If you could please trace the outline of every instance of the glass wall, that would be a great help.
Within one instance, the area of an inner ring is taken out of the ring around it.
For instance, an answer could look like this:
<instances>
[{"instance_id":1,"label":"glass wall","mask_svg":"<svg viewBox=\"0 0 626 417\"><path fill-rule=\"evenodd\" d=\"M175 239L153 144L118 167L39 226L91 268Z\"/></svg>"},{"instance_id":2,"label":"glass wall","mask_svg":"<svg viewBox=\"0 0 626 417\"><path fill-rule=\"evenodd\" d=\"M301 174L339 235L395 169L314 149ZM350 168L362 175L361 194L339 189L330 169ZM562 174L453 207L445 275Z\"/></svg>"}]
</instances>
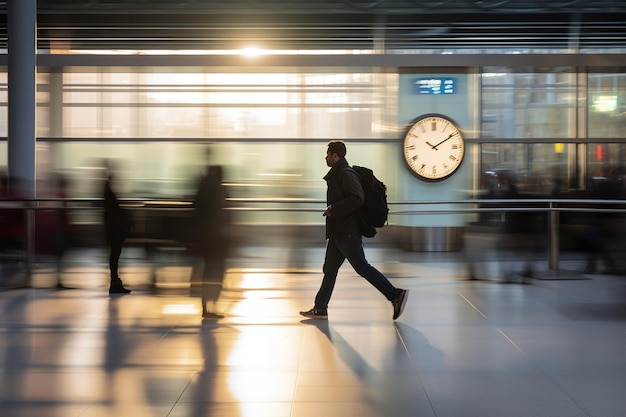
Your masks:
<instances>
[{"instance_id":1,"label":"glass wall","mask_svg":"<svg viewBox=\"0 0 626 417\"><path fill-rule=\"evenodd\" d=\"M481 75L481 99L482 103L481 138L502 138L571 138L576 136L575 114L576 104L576 72L571 67L545 69L541 70L530 68L522 70L514 68L494 67L485 67Z\"/></svg>"},{"instance_id":2,"label":"glass wall","mask_svg":"<svg viewBox=\"0 0 626 417\"><path fill-rule=\"evenodd\" d=\"M210 68L171 70L143 68L112 71L106 68L84 70L65 68L61 80L53 76L54 72L40 74L40 99L42 104L49 100L62 106L62 136L68 138L236 138L252 139L267 138L378 138L389 135L389 120L393 120L395 99L388 90L395 84L396 75L392 74L342 72L340 67L329 73L240 73L224 68L224 72L216 73ZM51 121L45 126L46 117L42 117L38 137L57 136L53 130Z\"/></svg>"},{"instance_id":3,"label":"glass wall","mask_svg":"<svg viewBox=\"0 0 626 417\"><path fill-rule=\"evenodd\" d=\"M349 143L348 161L372 167L388 185L390 200L396 200L398 163L397 145L404 129L398 125L399 71L391 73L377 69L329 68L304 71L298 68L287 68L278 73L267 70L247 73L226 68L73 68L39 68L37 92L37 174L42 184L56 171L70 178L72 197L99 197L99 182L106 159L114 161L124 181L119 185L124 196L154 198L185 198L194 195L195 181L207 163L224 165L233 197L324 199L325 145L329 139L346 139ZM623 185L626 155L626 68L590 68L584 71L571 67L539 68L485 67L472 74L478 84L476 121L470 144L478 149L476 192L488 187L484 172L504 169L514 173L521 191L547 197L557 182L567 189L595 190L604 180ZM0 136L7 136L7 70L0 71ZM291 221L283 212L255 216L260 222ZM6 170L7 160L6 141L0 144L0 165ZM306 214L297 221L321 222L317 215Z\"/></svg>"},{"instance_id":4,"label":"glass wall","mask_svg":"<svg viewBox=\"0 0 626 417\"><path fill-rule=\"evenodd\" d=\"M623 138L626 132L626 68L608 70L600 68L590 68L587 76L588 92L587 98L588 100L588 137L593 138L608 139Z\"/></svg>"},{"instance_id":5,"label":"glass wall","mask_svg":"<svg viewBox=\"0 0 626 417\"><path fill-rule=\"evenodd\" d=\"M598 192L598 188L603 188L603 184L613 183L612 189L623 189L626 172L626 145L623 140L626 135L626 68L611 69L601 68L591 68L587 76L588 92L588 110L587 114L588 124L588 137L598 140L590 144L587 151L587 188L604 197L614 197L615 190L608 193L602 191Z\"/></svg>"},{"instance_id":6,"label":"glass wall","mask_svg":"<svg viewBox=\"0 0 626 417\"><path fill-rule=\"evenodd\" d=\"M506 170L513 173L522 192L544 195L549 194L553 183L558 181L569 183L571 157L569 152L575 152L575 148L561 143L559 139L576 139L578 135L577 104L577 75L574 69L569 67L542 69L527 68L523 69L499 67L485 67L481 75L481 111L480 134L482 142L481 147L481 173L496 170ZM487 184L482 180L482 187L486 188Z\"/></svg>"},{"instance_id":7,"label":"glass wall","mask_svg":"<svg viewBox=\"0 0 626 417\"><path fill-rule=\"evenodd\" d=\"M121 180L118 186L122 196L137 198L193 198L196 182L208 163L225 166L225 174L231 196L262 199L293 198L319 200L325 199L325 184L322 178L328 170L324 160L327 142L333 138L350 141L348 159L373 168L384 178L392 178L397 166L387 164L385 144L396 140L396 124L397 74L345 71L338 67L329 72L303 73L292 70L280 73L267 73L217 72L211 68L168 70L162 68L98 69L65 68L41 70L39 75L38 98L39 107L37 133L42 151L37 166L40 196L46 190L44 181L55 171L69 178L71 197L100 197L104 166L113 163ZM243 221L317 223L324 221L317 212L295 216L281 212L259 212L243 217Z\"/></svg>"}]
</instances>

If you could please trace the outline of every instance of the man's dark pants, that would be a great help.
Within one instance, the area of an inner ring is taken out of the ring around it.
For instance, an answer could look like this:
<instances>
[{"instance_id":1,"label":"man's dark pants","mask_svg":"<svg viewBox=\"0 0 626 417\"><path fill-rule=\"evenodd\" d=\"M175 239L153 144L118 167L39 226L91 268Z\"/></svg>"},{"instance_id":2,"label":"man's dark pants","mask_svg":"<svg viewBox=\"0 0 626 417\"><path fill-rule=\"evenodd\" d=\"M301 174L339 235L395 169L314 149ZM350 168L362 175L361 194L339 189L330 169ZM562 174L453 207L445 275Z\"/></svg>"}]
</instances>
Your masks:
<instances>
[{"instance_id":1,"label":"man's dark pants","mask_svg":"<svg viewBox=\"0 0 626 417\"><path fill-rule=\"evenodd\" d=\"M384 295L390 301L396 296L396 289L382 273L368 263L365 257L361 236L348 236L350 237L339 239L328 239L324 264L323 269L324 277L320 288L315 299L315 308L320 309L326 309L330 300L335 284L338 272L345 259L347 259L356 272L364 278Z\"/></svg>"}]
</instances>

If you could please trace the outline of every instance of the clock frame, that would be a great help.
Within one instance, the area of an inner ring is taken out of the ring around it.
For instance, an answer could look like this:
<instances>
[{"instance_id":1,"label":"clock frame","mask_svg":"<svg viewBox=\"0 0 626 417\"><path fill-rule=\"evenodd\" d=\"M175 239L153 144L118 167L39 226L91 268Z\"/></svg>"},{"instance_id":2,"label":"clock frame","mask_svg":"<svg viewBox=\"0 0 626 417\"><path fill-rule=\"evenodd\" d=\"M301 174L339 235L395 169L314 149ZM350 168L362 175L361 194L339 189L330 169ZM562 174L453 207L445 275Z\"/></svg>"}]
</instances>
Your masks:
<instances>
[{"instance_id":1,"label":"clock frame","mask_svg":"<svg viewBox=\"0 0 626 417\"><path fill-rule=\"evenodd\" d=\"M402 143L404 160L410 171L420 179L427 181L440 181L448 178L456 172L462 164L465 153L465 142L461 131L453 120L441 114L427 114L416 118L405 135Z\"/></svg>"}]
</instances>

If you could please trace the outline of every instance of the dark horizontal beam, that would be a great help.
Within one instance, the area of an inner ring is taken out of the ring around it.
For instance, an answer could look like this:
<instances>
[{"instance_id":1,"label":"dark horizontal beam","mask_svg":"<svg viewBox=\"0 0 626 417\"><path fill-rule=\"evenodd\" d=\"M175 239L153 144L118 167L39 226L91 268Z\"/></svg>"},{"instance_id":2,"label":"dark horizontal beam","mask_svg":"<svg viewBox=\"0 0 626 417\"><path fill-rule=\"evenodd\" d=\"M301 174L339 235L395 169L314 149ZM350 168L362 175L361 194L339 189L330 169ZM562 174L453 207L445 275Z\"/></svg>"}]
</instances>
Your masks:
<instances>
[{"instance_id":1,"label":"dark horizontal beam","mask_svg":"<svg viewBox=\"0 0 626 417\"><path fill-rule=\"evenodd\" d=\"M435 67L466 68L493 66L520 67L538 66L555 67L611 67L626 66L626 54L377 54L355 55L269 55L250 57L239 55L99 55L77 54L39 54L37 58L37 65L41 67L181 67L191 68L220 67L236 68L244 72L285 67L298 67L298 71L306 71L306 67L317 70L321 67L340 67L362 69L381 67L386 68L431 68ZM7 65L7 55L0 55L0 65Z\"/></svg>"},{"instance_id":2,"label":"dark horizontal beam","mask_svg":"<svg viewBox=\"0 0 626 417\"><path fill-rule=\"evenodd\" d=\"M626 11L626 5L620 0L444 0L272 0L230 0L226 1L212 0L37 0L39 13L120 13L150 14L155 12L184 13L190 10L200 13L246 13L252 10L256 13L317 13L321 12L338 13L387 14L422 13L439 13L443 10L452 12L471 13L486 13L498 11L519 12L544 12L561 13L565 12L598 11L603 12ZM6 1L0 1L0 8L6 8Z\"/></svg>"}]
</instances>

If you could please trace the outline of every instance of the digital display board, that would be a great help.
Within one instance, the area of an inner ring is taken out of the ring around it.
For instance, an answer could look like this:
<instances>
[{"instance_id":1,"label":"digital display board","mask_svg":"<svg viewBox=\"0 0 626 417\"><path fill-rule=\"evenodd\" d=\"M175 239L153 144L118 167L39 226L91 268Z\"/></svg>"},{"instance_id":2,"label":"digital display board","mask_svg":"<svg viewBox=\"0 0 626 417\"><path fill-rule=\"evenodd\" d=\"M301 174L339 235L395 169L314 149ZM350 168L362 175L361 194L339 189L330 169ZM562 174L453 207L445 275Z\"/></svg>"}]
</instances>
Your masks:
<instances>
[{"instance_id":1,"label":"digital display board","mask_svg":"<svg viewBox=\"0 0 626 417\"><path fill-rule=\"evenodd\" d=\"M447 77L432 77L428 78L419 78L415 80L414 85L414 89L417 94L454 94L456 87L456 79Z\"/></svg>"}]
</instances>

